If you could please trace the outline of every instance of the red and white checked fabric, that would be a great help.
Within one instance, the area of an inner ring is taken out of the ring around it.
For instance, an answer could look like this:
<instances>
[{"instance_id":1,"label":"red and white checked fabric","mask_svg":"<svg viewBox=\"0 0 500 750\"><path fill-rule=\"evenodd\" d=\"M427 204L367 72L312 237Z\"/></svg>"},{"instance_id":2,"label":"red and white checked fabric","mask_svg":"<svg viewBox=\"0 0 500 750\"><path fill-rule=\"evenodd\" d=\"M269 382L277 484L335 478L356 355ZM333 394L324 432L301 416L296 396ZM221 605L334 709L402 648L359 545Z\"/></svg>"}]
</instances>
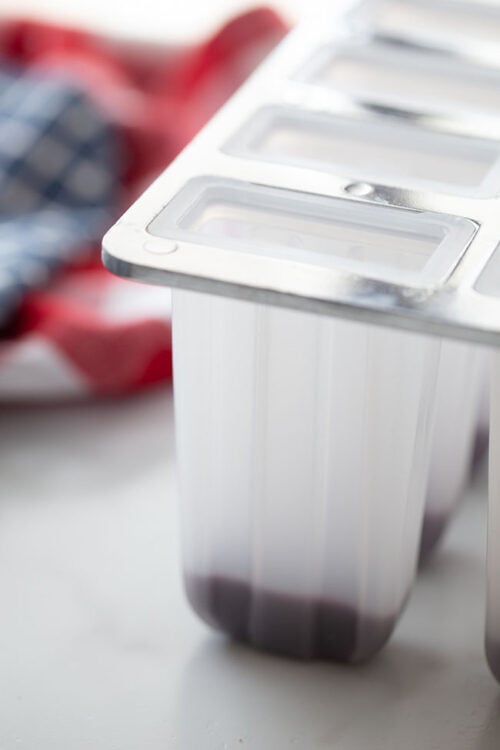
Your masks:
<instances>
[{"instance_id":1,"label":"red and white checked fabric","mask_svg":"<svg viewBox=\"0 0 500 750\"><path fill-rule=\"evenodd\" d=\"M114 131L122 155L120 167L121 197L115 213L121 212L183 147L287 31L285 25L273 11L260 8L234 19L212 38L199 46L154 48L110 40L72 29L26 20L11 20L0 23L0 57L5 61L33 70L60 76L62 72L90 96ZM116 279L100 265L98 246L85 246L70 258L72 263L28 291L10 322L0 331L0 403L55 402L128 393L171 378L170 298L168 290Z\"/></svg>"}]
</instances>

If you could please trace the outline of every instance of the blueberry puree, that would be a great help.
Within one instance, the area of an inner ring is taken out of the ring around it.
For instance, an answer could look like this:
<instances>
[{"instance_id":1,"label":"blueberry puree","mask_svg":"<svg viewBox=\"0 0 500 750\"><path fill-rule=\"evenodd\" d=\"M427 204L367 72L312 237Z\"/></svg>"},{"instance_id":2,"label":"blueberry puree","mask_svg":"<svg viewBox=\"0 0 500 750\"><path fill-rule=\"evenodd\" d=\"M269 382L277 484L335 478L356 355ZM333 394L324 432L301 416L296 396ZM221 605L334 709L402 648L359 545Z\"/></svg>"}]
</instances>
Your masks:
<instances>
[{"instance_id":1,"label":"blueberry puree","mask_svg":"<svg viewBox=\"0 0 500 750\"><path fill-rule=\"evenodd\" d=\"M294 657L326 659L344 662L358 662L369 658L381 649L392 633L399 613L380 618L362 614L349 606L318 598L303 598L253 588L247 583L219 576L204 577L190 574L185 577L188 597L195 611L210 625L225 632L240 641L246 642L259 649Z\"/></svg>"}]
</instances>

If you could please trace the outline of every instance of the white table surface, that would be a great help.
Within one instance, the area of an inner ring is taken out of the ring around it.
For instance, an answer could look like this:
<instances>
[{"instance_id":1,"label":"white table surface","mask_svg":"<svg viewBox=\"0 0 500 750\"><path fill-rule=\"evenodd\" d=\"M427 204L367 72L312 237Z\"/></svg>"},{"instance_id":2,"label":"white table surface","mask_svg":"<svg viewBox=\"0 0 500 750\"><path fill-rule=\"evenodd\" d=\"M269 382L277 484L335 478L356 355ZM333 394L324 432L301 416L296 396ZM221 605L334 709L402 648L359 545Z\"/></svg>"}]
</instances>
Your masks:
<instances>
[{"instance_id":1,"label":"white table surface","mask_svg":"<svg viewBox=\"0 0 500 750\"><path fill-rule=\"evenodd\" d=\"M497 750L500 746L500 691L487 671L482 650L484 598L485 476L477 481L440 554L420 578L409 606L388 648L369 666L351 668L325 663L304 663L266 655L230 643L201 624L187 606L181 589L177 507L174 474L172 407L169 392L159 391L127 401L41 410L3 412L0 422L0 750L230 750L237 748L320 750Z\"/></svg>"}]
</instances>

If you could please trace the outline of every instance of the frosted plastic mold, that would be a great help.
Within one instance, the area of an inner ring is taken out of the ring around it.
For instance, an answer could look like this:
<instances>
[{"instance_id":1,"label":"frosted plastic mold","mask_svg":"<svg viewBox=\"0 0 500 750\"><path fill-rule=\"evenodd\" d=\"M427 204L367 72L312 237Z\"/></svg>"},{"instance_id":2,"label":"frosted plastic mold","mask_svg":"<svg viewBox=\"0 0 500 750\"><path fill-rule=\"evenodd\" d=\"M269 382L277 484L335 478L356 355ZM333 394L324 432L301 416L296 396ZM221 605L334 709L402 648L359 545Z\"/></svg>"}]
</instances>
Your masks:
<instances>
[{"instance_id":1,"label":"frosted plastic mold","mask_svg":"<svg viewBox=\"0 0 500 750\"><path fill-rule=\"evenodd\" d=\"M344 45L346 30L338 16L296 30L104 238L104 262L117 274L173 287L175 394L187 589L193 605L210 623L258 646L290 654L356 661L373 655L388 638L411 587L419 549L426 497L441 480L432 462L446 443L457 457L469 451L475 419L459 410L456 396L442 406L441 427L453 416L468 435L461 445L433 430L433 405L449 372L466 359L470 377L460 390L472 396L476 386L474 357L468 358L464 343L500 345L499 225L498 122L476 114L468 117L376 104L297 77L298 66L333 42L324 31L336 27ZM490 548L488 651L493 671L498 675L499 620L494 586L498 535L493 535ZM412 160L408 143L418 142L422 160ZM500 502L492 482L492 525ZM388 167L377 162L380 147L386 149ZM439 498L447 515L452 494ZM396 151L406 168L397 169ZM352 3L343 2L338 9L351 10Z\"/></svg>"}]
</instances>

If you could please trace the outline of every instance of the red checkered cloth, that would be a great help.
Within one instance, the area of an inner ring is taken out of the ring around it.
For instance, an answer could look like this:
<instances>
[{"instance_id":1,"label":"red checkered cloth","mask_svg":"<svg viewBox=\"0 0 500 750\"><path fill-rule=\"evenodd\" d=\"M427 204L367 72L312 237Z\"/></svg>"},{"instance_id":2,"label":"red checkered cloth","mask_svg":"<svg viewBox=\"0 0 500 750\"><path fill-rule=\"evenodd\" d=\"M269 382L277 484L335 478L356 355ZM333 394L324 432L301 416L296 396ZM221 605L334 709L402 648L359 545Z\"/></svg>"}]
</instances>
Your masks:
<instances>
[{"instance_id":1,"label":"red checkered cloth","mask_svg":"<svg viewBox=\"0 0 500 750\"><path fill-rule=\"evenodd\" d=\"M0 23L0 57L17 67L60 77L61 72L89 96L115 134L121 157L120 172L121 187L115 213L119 214L170 161L284 35L287 29L281 19L269 9L256 9L230 22L215 36L199 46L163 48L120 42L79 31L27 20L11 20ZM127 393L171 378L170 300L168 290L120 281L100 266L98 245L84 245L64 264L51 272L49 284L44 276L28 290L0 334L0 402L48 402Z\"/></svg>"}]
</instances>

